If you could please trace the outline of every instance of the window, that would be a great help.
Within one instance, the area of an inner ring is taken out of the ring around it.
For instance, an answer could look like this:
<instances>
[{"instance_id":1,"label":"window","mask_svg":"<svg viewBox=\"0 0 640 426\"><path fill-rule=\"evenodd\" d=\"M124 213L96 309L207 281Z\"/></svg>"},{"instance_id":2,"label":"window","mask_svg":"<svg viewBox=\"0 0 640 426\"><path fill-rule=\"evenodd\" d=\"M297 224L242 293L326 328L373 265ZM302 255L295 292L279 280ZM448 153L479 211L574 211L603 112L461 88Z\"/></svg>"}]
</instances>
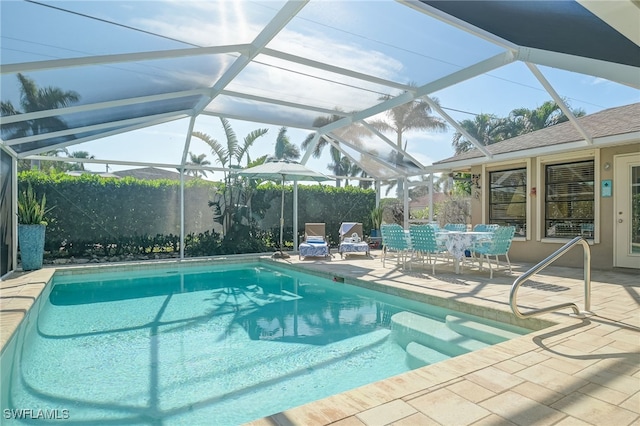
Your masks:
<instances>
[{"instance_id":1,"label":"window","mask_svg":"<svg viewBox=\"0 0 640 426\"><path fill-rule=\"evenodd\" d=\"M516 236L524 236L526 233L526 185L527 180L526 168L492 172L489 173L490 188L489 191L489 223L503 225L515 226Z\"/></svg>"},{"instance_id":2,"label":"window","mask_svg":"<svg viewBox=\"0 0 640 426\"><path fill-rule=\"evenodd\" d=\"M545 237L556 238L572 238L580 235L586 238L593 238L594 230L594 208L595 204L594 177L594 160L551 165L545 166Z\"/></svg>"}]
</instances>

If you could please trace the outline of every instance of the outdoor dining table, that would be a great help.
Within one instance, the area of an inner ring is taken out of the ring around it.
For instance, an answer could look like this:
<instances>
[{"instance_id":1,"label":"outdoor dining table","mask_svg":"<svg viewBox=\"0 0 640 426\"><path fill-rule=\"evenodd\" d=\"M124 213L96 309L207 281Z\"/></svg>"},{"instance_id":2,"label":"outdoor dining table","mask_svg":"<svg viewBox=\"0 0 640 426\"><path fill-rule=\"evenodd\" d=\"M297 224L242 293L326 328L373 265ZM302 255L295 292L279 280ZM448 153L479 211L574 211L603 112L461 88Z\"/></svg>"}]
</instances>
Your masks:
<instances>
[{"instance_id":1,"label":"outdoor dining table","mask_svg":"<svg viewBox=\"0 0 640 426\"><path fill-rule=\"evenodd\" d=\"M465 251L472 249L475 244L479 242L491 240L493 233L491 232L467 231L451 231L441 230L436 233L437 240L443 242L449 253L453 256L456 275L460 273L460 262L465 256Z\"/></svg>"}]
</instances>

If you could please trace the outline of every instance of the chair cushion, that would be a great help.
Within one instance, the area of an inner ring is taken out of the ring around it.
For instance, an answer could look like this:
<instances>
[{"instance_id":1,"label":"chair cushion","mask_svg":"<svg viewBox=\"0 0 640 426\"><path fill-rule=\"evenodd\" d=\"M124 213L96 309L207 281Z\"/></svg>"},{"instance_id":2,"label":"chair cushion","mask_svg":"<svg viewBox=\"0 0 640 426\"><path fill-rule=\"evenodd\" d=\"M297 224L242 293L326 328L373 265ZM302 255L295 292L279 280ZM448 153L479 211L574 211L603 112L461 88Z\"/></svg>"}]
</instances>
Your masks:
<instances>
[{"instance_id":1,"label":"chair cushion","mask_svg":"<svg viewBox=\"0 0 640 426\"><path fill-rule=\"evenodd\" d=\"M324 238L321 236L307 236L306 241L308 243L324 243Z\"/></svg>"}]
</instances>

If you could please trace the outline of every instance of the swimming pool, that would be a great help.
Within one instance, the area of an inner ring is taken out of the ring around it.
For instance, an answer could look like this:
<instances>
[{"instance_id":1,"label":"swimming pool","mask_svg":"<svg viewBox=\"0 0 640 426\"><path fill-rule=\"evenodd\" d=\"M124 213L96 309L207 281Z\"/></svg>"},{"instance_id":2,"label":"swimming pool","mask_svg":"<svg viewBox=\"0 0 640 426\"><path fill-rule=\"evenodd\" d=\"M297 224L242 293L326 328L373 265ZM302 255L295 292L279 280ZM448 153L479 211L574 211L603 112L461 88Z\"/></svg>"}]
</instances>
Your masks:
<instances>
[{"instance_id":1,"label":"swimming pool","mask_svg":"<svg viewBox=\"0 0 640 426\"><path fill-rule=\"evenodd\" d=\"M503 325L432 306L261 263L216 266L162 267L152 270L109 273L56 275L2 354L2 410L39 409L80 422L136 424L239 424L401 373L525 333L529 330Z\"/></svg>"}]
</instances>

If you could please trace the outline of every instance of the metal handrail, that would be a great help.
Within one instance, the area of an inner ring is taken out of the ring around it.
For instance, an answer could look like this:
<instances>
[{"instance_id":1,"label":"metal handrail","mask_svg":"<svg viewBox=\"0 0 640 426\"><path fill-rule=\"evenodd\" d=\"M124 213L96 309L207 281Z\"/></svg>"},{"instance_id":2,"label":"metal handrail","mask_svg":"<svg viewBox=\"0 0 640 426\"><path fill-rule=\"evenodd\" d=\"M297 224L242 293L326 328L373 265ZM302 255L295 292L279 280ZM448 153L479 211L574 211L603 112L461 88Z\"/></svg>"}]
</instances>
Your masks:
<instances>
[{"instance_id":1,"label":"metal handrail","mask_svg":"<svg viewBox=\"0 0 640 426\"><path fill-rule=\"evenodd\" d=\"M590 311L591 287L591 257L589 244L582 236L577 236L562 247L519 277L514 282L511 289L509 299L512 312L519 318L526 318L550 312L569 307L571 307L574 313L573 316L584 317L588 315L593 315ZM581 312L575 303L567 303L555 305L550 307L532 311L525 314L520 311L517 306L517 293L520 285L563 255L572 248L578 244L582 244L584 251L584 282L585 310Z\"/></svg>"}]
</instances>

